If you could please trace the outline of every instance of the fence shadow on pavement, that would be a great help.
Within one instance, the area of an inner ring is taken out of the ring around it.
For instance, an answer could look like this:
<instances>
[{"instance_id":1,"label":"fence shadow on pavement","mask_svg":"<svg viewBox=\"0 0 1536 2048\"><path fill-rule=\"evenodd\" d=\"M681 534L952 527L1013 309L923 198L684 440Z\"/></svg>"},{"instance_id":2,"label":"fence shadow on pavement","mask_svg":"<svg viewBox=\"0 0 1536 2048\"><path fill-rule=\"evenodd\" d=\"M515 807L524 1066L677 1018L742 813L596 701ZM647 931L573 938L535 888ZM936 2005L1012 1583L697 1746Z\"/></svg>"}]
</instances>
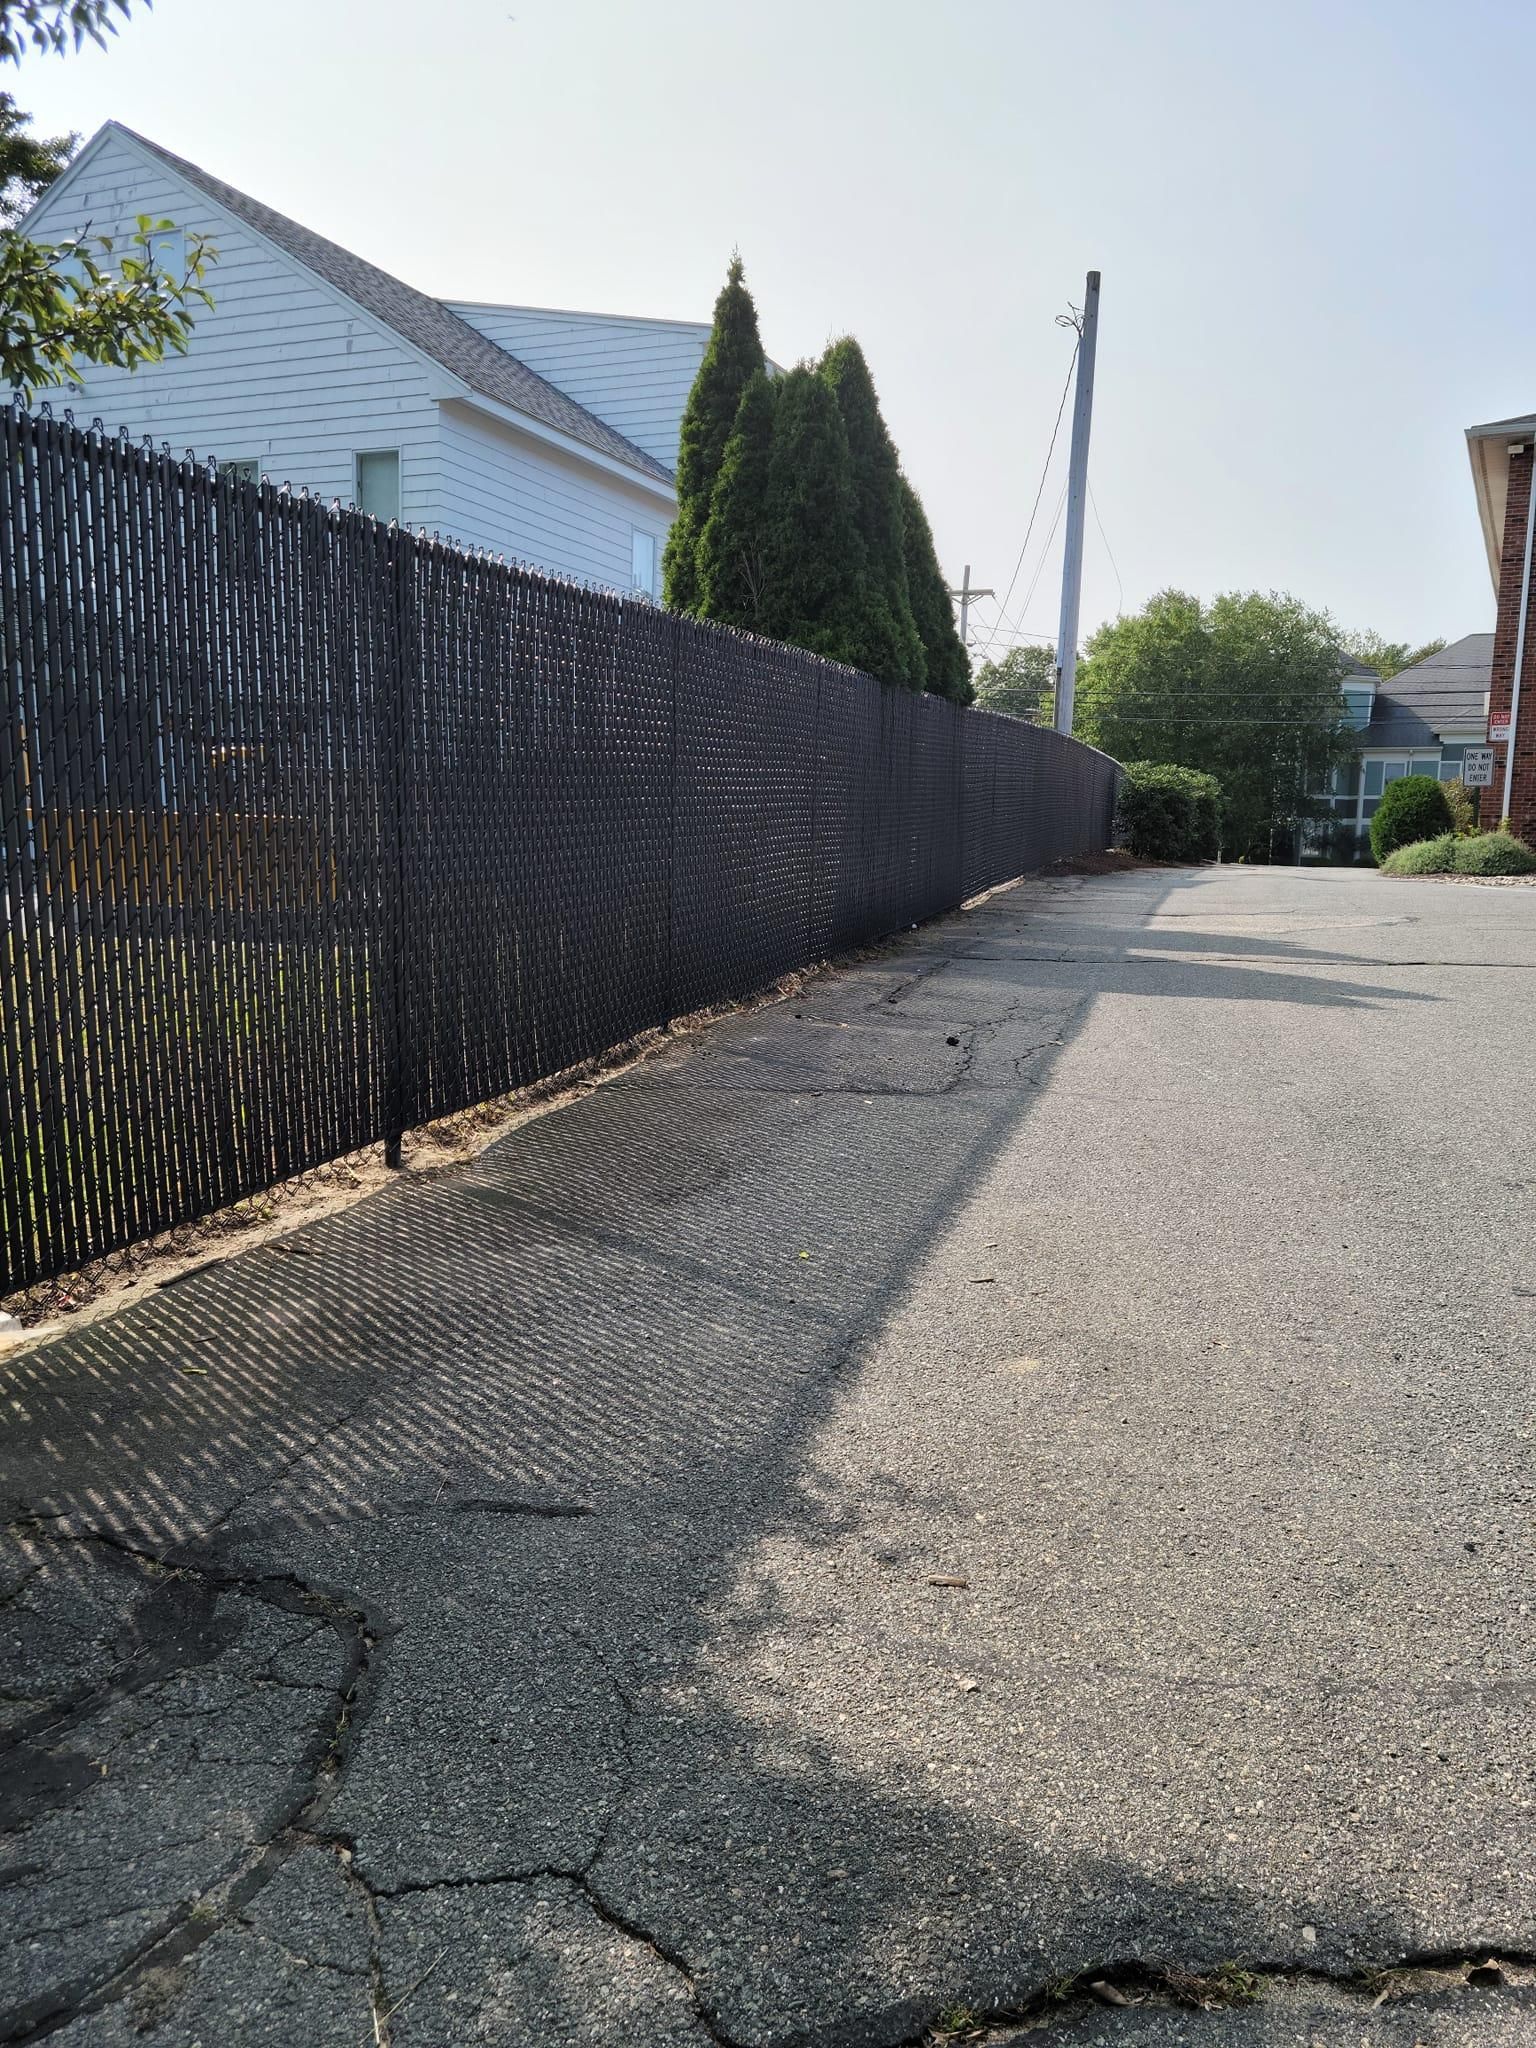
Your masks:
<instances>
[{"instance_id":1,"label":"fence shadow on pavement","mask_svg":"<svg viewBox=\"0 0 1536 2048\"><path fill-rule=\"evenodd\" d=\"M1209 1959L1280 1938L1239 1885L1220 1896L1112 1852L1052 1851L1052 1828L990 1818L986 1758L1018 1745L1015 1721L988 1710L967 1740L966 1771L913 1790L910 1755L853 1773L813 1734L798 1737L764 1697L748 1715L711 1659L800 1627L743 1589L765 1542L836 1548L851 1536L841 1507L815 1499L813 1444L924 1262L1023 1125L1098 994L1115 989L1352 1007L1406 1001L1398 989L1217 963L1168 965L1168 980L1032 958L1043 925L1008 892L659 1055L437 1180L415 1178L15 1362L6 1479L19 1559L8 1616L23 1650L17 1709L33 1717L70 1695L63 1733L28 1733L25 1865L79 1851L75 1825L109 1846L133 1785L153 1804L149 1722L130 1726L98 1786L77 1770L95 1713L120 1711L144 1657L157 1556L200 1576L212 1612L256 1586L327 1598L366 1618L367 1654L310 1678L321 1729L340 1697L347 1744L330 1748L324 1804L263 1792L217 1850L218 1882L278 1835L253 1887L315 1837L346 1842L379 1919L383 1977L396 1997L439 1952L450 1958L395 2026L396 2043L452 2040L472 1998L581 2003L560 1948L510 1934L535 1871L605 1929L644 1929L655 1968L687 1958L702 2002L738 2040L901 2039L947 2001L985 2007L1183 1928L1185 1953ZM122 1853L148 1921L105 1906L16 2009L57 2011L110 1983L217 1891L205 1870L189 1881L176 1847L228 1793L214 1754L190 1755L169 1798L180 1823ZM1158 875L1134 891L1072 891L1065 913L1083 945L1131 943L1172 880ZM244 1651L205 1617L156 1649L155 1688L202 1685ZM319 1739L303 1715L269 1739L308 1785ZM198 1923L203 1969L236 1931L216 1910ZM953 1679L922 1665L912 1682L952 1715ZM64 1643L42 1596L75 1603L75 1639ZM484 1944L507 1947L501 1990L487 1989ZM671 2039L659 2018L631 2021L631 2038ZM106 1560L102 1537L139 1555Z\"/></svg>"}]
</instances>

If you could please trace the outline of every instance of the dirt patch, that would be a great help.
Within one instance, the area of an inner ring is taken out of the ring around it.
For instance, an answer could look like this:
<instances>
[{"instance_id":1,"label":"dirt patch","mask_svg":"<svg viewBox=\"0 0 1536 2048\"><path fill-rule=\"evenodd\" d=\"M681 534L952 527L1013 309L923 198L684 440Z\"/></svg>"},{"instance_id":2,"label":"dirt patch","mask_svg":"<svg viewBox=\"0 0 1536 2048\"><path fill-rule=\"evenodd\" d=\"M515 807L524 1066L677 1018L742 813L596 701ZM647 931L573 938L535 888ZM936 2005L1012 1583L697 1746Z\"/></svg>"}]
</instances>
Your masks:
<instances>
[{"instance_id":1,"label":"dirt patch","mask_svg":"<svg viewBox=\"0 0 1536 2048\"><path fill-rule=\"evenodd\" d=\"M1101 876L1150 869L1174 869L1200 864L1171 862L1142 859L1120 849L1108 849L1100 853L1089 853L1064 858L1050 865L1041 872L1045 878L1069 876Z\"/></svg>"}]
</instances>

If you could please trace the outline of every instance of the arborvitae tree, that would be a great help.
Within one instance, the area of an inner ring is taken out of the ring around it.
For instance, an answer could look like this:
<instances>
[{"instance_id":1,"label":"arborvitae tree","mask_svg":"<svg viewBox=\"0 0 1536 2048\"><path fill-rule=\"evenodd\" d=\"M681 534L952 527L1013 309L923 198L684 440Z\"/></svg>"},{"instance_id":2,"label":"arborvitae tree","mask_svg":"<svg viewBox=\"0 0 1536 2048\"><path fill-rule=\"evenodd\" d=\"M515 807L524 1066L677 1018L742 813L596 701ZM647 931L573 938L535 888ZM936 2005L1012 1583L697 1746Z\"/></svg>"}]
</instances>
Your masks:
<instances>
[{"instance_id":1,"label":"arborvitae tree","mask_svg":"<svg viewBox=\"0 0 1536 2048\"><path fill-rule=\"evenodd\" d=\"M822 360L821 373L836 397L848 439L854 514L866 554L866 582L860 626L858 665L881 680L920 692L925 682L925 658L909 596L900 469L896 449L881 415L877 394L862 348L847 336L831 346Z\"/></svg>"},{"instance_id":2,"label":"arborvitae tree","mask_svg":"<svg viewBox=\"0 0 1536 2048\"><path fill-rule=\"evenodd\" d=\"M912 609L925 654L925 689L967 706L974 698L968 656L956 630L948 590L939 564L931 529L920 501L909 482L903 476L901 483L908 584Z\"/></svg>"},{"instance_id":3,"label":"arborvitae tree","mask_svg":"<svg viewBox=\"0 0 1536 2048\"><path fill-rule=\"evenodd\" d=\"M855 519L847 437L838 405L828 384L808 365L800 365L777 381L762 523L763 598L759 610L761 630L770 636L849 663L858 659L865 578L864 548Z\"/></svg>"},{"instance_id":4,"label":"arborvitae tree","mask_svg":"<svg viewBox=\"0 0 1536 2048\"><path fill-rule=\"evenodd\" d=\"M743 281L741 257L732 256L725 285L715 303L711 335L682 415L677 472L678 511L670 532L664 557L665 601L673 609L694 611L699 597L697 547L710 511L713 492L746 384L766 367L754 303Z\"/></svg>"},{"instance_id":5,"label":"arborvitae tree","mask_svg":"<svg viewBox=\"0 0 1536 2048\"><path fill-rule=\"evenodd\" d=\"M757 631L761 630L766 583L764 522L775 419L775 385L762 370L753 375L743 393L733 430L726 444L709 514L696 546L697 615Z\"/></svg>"}]
</instances>

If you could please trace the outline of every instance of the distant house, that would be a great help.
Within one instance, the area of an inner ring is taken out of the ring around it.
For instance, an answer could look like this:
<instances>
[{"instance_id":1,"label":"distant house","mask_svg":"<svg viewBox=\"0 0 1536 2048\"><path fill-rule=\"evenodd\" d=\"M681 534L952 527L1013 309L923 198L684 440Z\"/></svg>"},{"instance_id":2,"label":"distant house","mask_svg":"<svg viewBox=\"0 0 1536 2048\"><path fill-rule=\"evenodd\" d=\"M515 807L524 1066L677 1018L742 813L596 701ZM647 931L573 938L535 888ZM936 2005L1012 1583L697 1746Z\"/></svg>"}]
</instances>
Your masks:
<instances>
[{"instance_id":1,"label":"distant house","mask_svg":"<svg viewBox=\"0 0 1536 2048\"><path fill-rule=\"evenodd\" d=\"M1445 782L1459 778L1465 748L1485 744L1494 635L1473 633L1385 681L1363 665L1346 657L1341 685L1346 707L1346 723L1357 738L1357 759L1335 770L1324 794L1328 814L1308 830L1310 844L1320 847L1331 826L1337 853L1350 841L1363 841L1386 784L1409 774L1432 775Z\"/></svg>"},{"instance_id":2,"label":"distant house","mask_svg":"<svg viewBox=\"0 0 1536 2048\"><path fill-rule=\"evenodd\" d=\"M155 252L166 269L177 268L179 235L201 231L217 244L213 308L199 314L187 354L128 373L90 366L83 391L58 397L82 416L215 459L236 473L287 484L530 562L549 572L659 596L661 548L676 507L673 475L682 408L708 339L707 324L437 301L115 122L104 125L30 213L27 231L45 242L87 231L127 239L142 215L177 224Z\"/></svg>"}]
</instances>

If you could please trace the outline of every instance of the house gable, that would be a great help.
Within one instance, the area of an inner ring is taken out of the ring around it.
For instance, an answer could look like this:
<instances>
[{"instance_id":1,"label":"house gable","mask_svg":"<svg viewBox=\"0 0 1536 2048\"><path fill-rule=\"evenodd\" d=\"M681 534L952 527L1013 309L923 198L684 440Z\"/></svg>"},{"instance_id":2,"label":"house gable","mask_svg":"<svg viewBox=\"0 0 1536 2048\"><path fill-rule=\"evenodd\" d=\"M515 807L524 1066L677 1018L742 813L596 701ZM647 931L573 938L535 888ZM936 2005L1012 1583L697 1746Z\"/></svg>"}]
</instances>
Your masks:
<instances>
[{"instance_id":1,"label":"house gable","mask_svg":"<svg viewBox=\"0 0 1536 2048\"><path fill-rule=\"evenodd\" d=\"M210 236L219 255L207 278L215 304L198 312L187 352L131 372L90 364L81 390L56 394L79 413L206 457L252 460L275 480L351 501L355 490L354 452L396 447L401 455L402 518L428 519L437 498L437 409L433 390L443 379L421 354L185 180L161 155L111 123L42 198L27 219L28 231L44 241L87 232L127 239L140 215L173 219L178 226Z\"/></svg>"},{"instance_id":2,"label":"house gable","mask_svg":"<svg viewBox=\"0 0 1536 2048\"><path fill-rule=\"evenodd\" d=\"M506 349L582 405L609 422L669 470L675 470L681 415L709 339L708 324L454 301L450 309L502 348Z\"/></svg>"},{"instance_id":3,"label":"house gable","mask_svg":"<svg viewBox=\"0 0 1536 2048\"><path fill-rule=\"evenodd\" d=\"M599 418L461 318L444 304L152 142L123 129L124 135L312 274L332 287L452 378L462 389L617 464L667 485L670 473L604 419Z\"/></svg>"}]
</instances>

